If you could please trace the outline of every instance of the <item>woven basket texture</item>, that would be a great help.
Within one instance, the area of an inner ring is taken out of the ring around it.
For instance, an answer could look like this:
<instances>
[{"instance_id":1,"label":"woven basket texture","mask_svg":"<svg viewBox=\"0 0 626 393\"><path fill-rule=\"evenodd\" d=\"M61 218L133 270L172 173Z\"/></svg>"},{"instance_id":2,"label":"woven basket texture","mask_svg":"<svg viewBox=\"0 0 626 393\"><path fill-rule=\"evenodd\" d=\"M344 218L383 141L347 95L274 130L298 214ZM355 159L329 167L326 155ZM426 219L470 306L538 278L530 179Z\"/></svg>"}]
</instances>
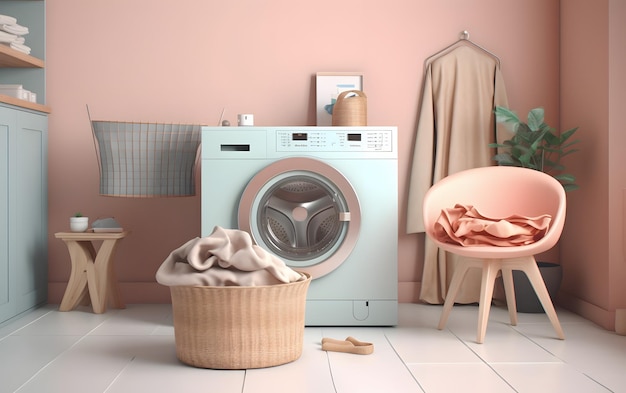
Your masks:
<instances>
[{"instance_id":1,"label":"woven basket texture","mask_svg":"<svg viewBox=\"0 0 626 393\"><path fill-rule=\"evenodd\" d=\"M275 366L294 361L301 356L303 342L306 295L311 279L307 273L307 279L299 282L278 285L241 287L237 286L220 287L200 286L176 286L170 287L173 308L176 350L179 360L191 366L215 369L245 369Z\"/></svg>"},{"instance_id":2,"label":"woven basket texture","mask_svg":"<svg viewBox=\"0 0 626 393\"><path fill-rule=\"evenodd\" d=\"M367 126L367 97L364 92L357 90L343 91L339 96L333 108L332 121L332 126Z\"/></svg>"}]
</instances>

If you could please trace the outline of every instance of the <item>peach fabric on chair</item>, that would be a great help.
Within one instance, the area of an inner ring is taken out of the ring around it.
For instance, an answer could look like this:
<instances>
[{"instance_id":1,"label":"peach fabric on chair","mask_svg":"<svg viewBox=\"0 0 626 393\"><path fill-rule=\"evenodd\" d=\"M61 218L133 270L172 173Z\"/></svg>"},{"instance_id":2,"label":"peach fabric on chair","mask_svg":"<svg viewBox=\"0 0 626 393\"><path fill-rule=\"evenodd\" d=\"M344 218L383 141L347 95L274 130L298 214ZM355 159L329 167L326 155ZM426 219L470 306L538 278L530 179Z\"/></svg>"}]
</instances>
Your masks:
<instances>
[{"instance_id":1,"label":"peach fabric on chair","mask_svg":"<svg viewBox=\"0 0 626 393\"><path fill-rule=\"evenodd\" d=\"M451 175L439 181L426 193L423 205L424 222L426 233L439 247L449 252L471 258L462 260L454 273L445 301L438 328L443 329L453 306L455 297L469 268L482 268L482 275L477 334L477 343L484 341L495 281L498 272L502 271L503 280L511 324L517 325L517 314L512 274L512 270L521 270L526 273L559 339L564 339L564 334L553 305L536 263L534 256L553 247L560 237L565 220L566 204L565 192L561 184L551 176L535 170L525 168L502 166L493 166L466 170ZM454 208L457 204L475 207L483 216L506 218L514 215L526 217L538 217L546 214L550 215L550 222L543 236L528 244L507 246L475 244L468 246L441 241L441 227L439 227L439 237L436 232L436 224L444 209Z\"/></svg>"}]
</instances>

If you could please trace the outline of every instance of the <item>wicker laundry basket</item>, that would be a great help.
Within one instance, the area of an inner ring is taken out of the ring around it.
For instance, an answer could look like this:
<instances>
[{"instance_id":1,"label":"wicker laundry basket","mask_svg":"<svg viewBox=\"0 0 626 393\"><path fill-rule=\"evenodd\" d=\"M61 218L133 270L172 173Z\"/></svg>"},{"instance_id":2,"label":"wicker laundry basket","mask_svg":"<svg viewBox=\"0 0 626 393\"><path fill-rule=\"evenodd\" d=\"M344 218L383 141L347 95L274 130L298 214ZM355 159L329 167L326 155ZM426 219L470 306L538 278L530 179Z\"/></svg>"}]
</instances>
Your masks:
<instances>
[{"instance_id":1,"label":"wicker laundry basket","mask_svg":"<svg viewBox=\"0 0 626 393\"><path fill-rule=\"evenodd\" d=\"M184 363L196 367L218 369L243 369L267 367L284 364L298 359L302 352L306 295L311 279L310 275L303 273L307 276L306 280L291 283L265 286L228 286L222 287L200 286L170 286L172 300L177 358Z\"/></svg>"}]
</instances>

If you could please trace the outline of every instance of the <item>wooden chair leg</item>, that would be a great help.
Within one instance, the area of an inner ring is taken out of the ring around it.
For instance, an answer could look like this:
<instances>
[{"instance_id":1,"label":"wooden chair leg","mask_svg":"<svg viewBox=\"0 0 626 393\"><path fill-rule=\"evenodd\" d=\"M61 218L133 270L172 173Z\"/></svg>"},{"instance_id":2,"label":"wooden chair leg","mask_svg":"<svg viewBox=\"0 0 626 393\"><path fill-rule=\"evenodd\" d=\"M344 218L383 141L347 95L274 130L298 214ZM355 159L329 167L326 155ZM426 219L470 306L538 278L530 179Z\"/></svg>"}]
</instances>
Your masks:
<instances>
[{"instance_id":1,"label":"wooden chair leg","mask_svg":"<svg viewBox=\"0 0 626 393\"><path fill-rule=\"evenodd\" d=\"M483 343L486 331L493 293L495 281L497 274L500 269L500 265L499 261L489 260L485 260L483 263L481 285L481 290L479 302L479 310L477 334L477 343Z\"/></svg>"},{"instance_id":2,"label":"wooden chair leg","mask_svg":"<svg viewBox=\"0 0 626 393\"><path fill-rule=\"evenodd\" d=\"M454 301L464 279L467 272L470 267L470 265L466 263L458 264L455 270L449 287L446 296L442 312L438 326L438 329L441 330L445 327L448 318L454 304Z\"/></svg>"},{"instance_id":3,"label":"wooden chair leg","mask_svg":"<svg viewBox=\"0 0 626 393\"><path fill-rule=\"evenodd\" d=\"M531 262L524 264L521 270L525 272L542 305L544 310L550 321L559 339L565 339L564 333L559 321L554 307L538 267L533 257Z\"/></svg>"},{"instance_id":4,"label":"wooden chair leg","mask_svg":"<svg viewBox=\"0 0 626 393\"><path fill-rule=\"evenodd\" d=\"M514 288L512 269L511 269L503 265L501 269L505 293L507 306L509 313L510 321L512 326L516 326L518 321L517 316L516 304Z\"/></svg>"}]
</instances>

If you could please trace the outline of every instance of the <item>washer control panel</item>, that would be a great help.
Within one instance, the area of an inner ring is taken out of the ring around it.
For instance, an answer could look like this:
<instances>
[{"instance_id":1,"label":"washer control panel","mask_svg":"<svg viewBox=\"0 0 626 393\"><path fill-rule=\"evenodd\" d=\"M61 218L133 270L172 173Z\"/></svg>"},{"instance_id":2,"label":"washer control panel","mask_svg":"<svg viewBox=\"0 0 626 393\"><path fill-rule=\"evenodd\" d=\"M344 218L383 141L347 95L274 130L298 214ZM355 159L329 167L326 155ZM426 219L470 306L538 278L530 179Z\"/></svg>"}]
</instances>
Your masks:
<instances>
[{"instance_id":1,"label":"washer control panel","mask_svg":"<svg viewBox=\"0 0 626 393\"><path fill-rule=\"evenodd\" d=\"M388 129L356 130L335 130L331 128L312 129L276 130L276 149L281 152L294 151L342 152L352 151L359 152L389 152L393 151L393 146L392 131Z\"/></svg>"}]
</instances>

